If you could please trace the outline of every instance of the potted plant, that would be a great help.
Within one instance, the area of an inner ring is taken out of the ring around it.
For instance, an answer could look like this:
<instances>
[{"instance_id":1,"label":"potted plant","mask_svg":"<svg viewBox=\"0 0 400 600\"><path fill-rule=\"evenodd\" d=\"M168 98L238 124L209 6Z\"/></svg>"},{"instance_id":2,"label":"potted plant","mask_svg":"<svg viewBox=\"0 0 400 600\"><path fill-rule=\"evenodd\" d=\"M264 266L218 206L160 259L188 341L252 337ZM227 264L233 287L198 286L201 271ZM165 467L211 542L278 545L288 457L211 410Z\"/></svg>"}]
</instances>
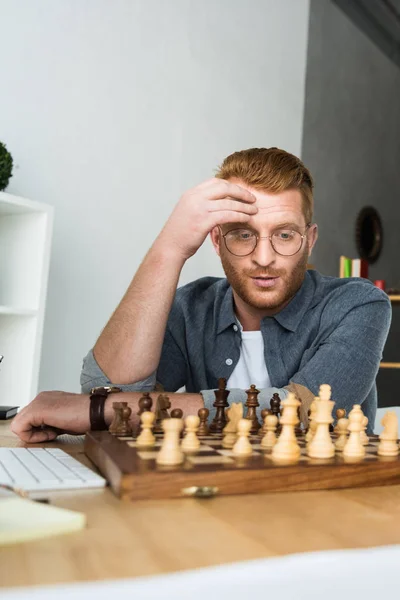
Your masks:
<instances>
[{"instance_id":1,"label":"potted plant","mask_svg":"<svg viewBox=\"0 0 400 600\"><path fill-rule=\"evenodd\" d=\"M0 192L6 188L12 175L13 160L11 155L4 144L0 142Z\"/></svg>"}]
</instances>

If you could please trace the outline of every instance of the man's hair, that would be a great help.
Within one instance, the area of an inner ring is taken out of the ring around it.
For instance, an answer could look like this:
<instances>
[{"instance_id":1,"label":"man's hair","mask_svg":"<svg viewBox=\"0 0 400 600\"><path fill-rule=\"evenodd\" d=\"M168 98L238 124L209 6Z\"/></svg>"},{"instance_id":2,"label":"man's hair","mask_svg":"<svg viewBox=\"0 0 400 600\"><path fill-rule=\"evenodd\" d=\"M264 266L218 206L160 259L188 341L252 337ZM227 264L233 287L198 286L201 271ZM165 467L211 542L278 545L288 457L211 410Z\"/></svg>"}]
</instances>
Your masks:
<instances>
[{"instance_id":1,"label":"man's hair","mask_svg":"<svg viewBox=\"0 0 400 600\"><path fill-rule=\"evenodd\" d=\"M286 190L299 189L303 199L303 208L306 224L311 223L313 216L313 182L311 174L299 158L283 150L273 147L271 148L253 148L236 152L226 157L216 173L216 177L228 180L234 178L240 179L248 185L256 189L273 193L279 193Z\"/></svg>"}]
</instances>

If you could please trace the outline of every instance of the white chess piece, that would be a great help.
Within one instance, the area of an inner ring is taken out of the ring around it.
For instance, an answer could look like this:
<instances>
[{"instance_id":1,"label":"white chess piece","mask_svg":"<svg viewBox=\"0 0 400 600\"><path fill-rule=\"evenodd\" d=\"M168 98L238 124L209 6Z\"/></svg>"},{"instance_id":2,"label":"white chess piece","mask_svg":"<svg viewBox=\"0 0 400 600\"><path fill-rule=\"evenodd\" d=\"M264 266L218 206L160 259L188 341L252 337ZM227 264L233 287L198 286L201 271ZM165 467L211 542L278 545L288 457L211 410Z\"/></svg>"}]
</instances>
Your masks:
<instances>
[{"instance_id":1,"label":"white chess piece","mask_svg":"<svg viewBox=\"0 0 400 600\"><path fill-rule=\"evenodd\" d=\"M181 449L179 443L180 433L183 427L183 419L171 418L162 420L162 427L165 433L160 451L157 456L156 461L157 464L171 466L178 465L184 462L184 454Z\"/></svg>"},{"instance_id":2,"label":"white chess piece","mask_svg":"<svg viewBox=\"0 0 400 600\"><path fill-rule=\"evenodd\" d=\"M200 447L200 441L196 434L200 424L200 418L196 415L191 415L186 418L185 422L186 428L186 434L182 442L181 447L182 451L187 452L193 452L197 451Z\"/></svg>"},{"instance_id":3,"label":"white chess piece","mask_svg":"<svg viewBox=\"0 0 400 600\"><path fill-rule=\"evenodd\" d=\"M152 432L152 428L155 418L155 413L148 411L144 411L140 417L142 426L141 432L138 437L136 441L136 446L140 448L143 447L149 447L154 446L156 440L154 435Z\"/></svg>"},{"instance_id":4,"label":"white chess piece","mask_svg":"<svg viewBox=\"0 0 400 600\"><path fill-rule=\"evenodd\" d=\"M317 409L317 403L319 402L319 398L318 397L314 397L314 399L310 406L310 414L308 426L308 430L305 437L305 441L308 443L311 441L316 429L315 417Z\"/></svg>"},{"instance_id":5,"label":"white chess piece","mask_svg":"<svg viewBox=\"0 0 400 600\"><path fill-rule=\"evenodd\" d=\"M383 432L379 435L380 442L378 446L378 456L397 456L399 453L399 448L397 440L398 438L398 419L396 413L392 411L387 411L382 418L381 423L384 428Z\"/></svg>"},{"instance_id":6,"label":"white chess piece","mask_svg":"<svg viewBox=\"0 0 400 600\"><path fill-rule=\"evenodd\" d=\"M367 434L366 433L366 429L368 425L368 417L364 416L362 421L363 427L362 432L361 430L360 435L361 443L364 445L368 445L369 443L369 438Z\"/></svg>"},{"instance_id":7,"label":"white chess piece","mask_svg":"<svg viewBox=\"0 0 400 600\"><path fill-rule=\"evenodd\" d=\"M266 416L264 421L264 425L266 432L262 439L260 444L263 449L269 449L273 448L277 441L276 432L277 427L278 423L278 416L270 414Z\"/></svg>"},{"instance_id":8,"label":"white chess piece","mask_svg":"<svg viewBox=\"0 0 400 600\"><path fill-rule=\"evenodd\" d=\"M327 385L321 385L319 395L320 399L316 404L317 409L314 419L316 426L315 432L307 448L307 455L313 458L324 459L333 457L335 453L335 448L332 442L329 430L329 425L333 422L332 411L334 403L330 398L331 396L331 388Z\"/></svg>"},{"instance_id":9,"label":"white chess piece","mask_svg":"<svg viewBox=\"0 0 400 600\"><path fill-rule=\"evenodd\" d=\"M291 461L299 459L301 452L300 446L297 441L294 429L299 422L297 412L298 407L300 403L292 392L289 393L286 399L282 401L283 413L280 420L280 424L283 426L277 442L273 447L271 456L275 459Z\"/></svg>"},{"instance_id":10,"label":"white chess piece","mask_svg":"<svg viewBox=\"0 0 400 600\"><path fill-rule=\"evenodd\" d=\"M343 449L343 456L350 459L357 458L364 458L366 453L365 447L364 447L360 438L360 433L363 429L363 415L360 404L355 404L349 414L349 422L348 429L350 433L349 437Z\"/></svg>"},{"instance_id":11,"label":"white chess piece","mask_svg":"<svg viewBox=\"0 0 400 600\"><path fill-rule=\"evenodd\" d=\"M223 432L224 438L223 436L222 444L223 448L231 449L234 445L237 440L237 429L239 420L243 418L243 404L239 402L240 403L232 403L226 412L228 420L228 424L224 427Z\"/></svg>"},{"instance_id":12,"label":"white chess piece","mask_svg":"<svg viewBox=\"0 0 400 600\"><path fill-rule=\"evenodd\" d=\"M337 424L335 430L338 435L338 437L335 443L335 450L342 452L347 441L348 432L349 418L343 417L338 419Z\"/></svg>"},{"instance_id":13,"label":"white chess piece","mask_svg":"<svg viewBox=\"0 0 400 600\"><path fill-rule=\"evenodd\" d=\"M239 457L244 457L252 455L253 451L252 446L248 438L249 438L250 431L252 424L251 420L241 418L238 423L238 428L237 430L238 438L232 449L233 455Z\"/></svg>"}]
</instances>

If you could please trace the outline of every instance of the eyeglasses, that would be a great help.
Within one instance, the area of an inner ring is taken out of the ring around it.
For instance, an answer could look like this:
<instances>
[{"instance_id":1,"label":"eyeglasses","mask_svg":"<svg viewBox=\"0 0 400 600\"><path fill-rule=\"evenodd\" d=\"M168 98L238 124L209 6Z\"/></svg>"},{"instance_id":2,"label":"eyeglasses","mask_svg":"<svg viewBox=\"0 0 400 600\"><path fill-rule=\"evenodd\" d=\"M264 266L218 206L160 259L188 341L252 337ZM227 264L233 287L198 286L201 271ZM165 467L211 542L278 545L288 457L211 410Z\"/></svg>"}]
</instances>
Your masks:
<instances>
[{"instance_id":1,"label":"eyeglasses","mask_svg":"<svg viewBox=\"0 0 400 600\"><path fill-rule=\"evenodd\" d=\"M284 228L275 230L270 236L262 237L258 236L254 231L248 229L240 228L231 230L224 234L219 226L220 231L227 249L232 255L243 257L251 254L255 249L260 239L269 239L273 250L278 254L284 256L292 256L296 254L301 250L304 240L307 236L307 231L312 223L309 223L304 234L294 230Z\"/></svg>"}]
</instances>

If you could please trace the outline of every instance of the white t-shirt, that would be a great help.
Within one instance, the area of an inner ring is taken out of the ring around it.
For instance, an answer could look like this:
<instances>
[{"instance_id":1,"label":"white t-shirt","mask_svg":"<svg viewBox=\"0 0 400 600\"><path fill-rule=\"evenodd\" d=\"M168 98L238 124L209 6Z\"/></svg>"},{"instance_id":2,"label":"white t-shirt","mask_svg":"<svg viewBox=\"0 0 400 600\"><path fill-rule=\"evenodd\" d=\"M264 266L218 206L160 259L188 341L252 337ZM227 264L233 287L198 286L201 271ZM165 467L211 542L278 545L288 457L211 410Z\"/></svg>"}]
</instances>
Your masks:
<instances>
[{"instance_id":1,"label":"white t-shirt","mask_svg":"<svg viewBox=\"0 0 400 600\"><path fill-rule=\"evenodd\" d=\"M227 383L227 388L239 388L245 390L249 388L251 384L255 384L258 389L267 388L271 387L270 379L264 357L264 343L261 331L245 331L241 331L242 340L240 357L238 362Z\"/></svg>"}]
</instances>

